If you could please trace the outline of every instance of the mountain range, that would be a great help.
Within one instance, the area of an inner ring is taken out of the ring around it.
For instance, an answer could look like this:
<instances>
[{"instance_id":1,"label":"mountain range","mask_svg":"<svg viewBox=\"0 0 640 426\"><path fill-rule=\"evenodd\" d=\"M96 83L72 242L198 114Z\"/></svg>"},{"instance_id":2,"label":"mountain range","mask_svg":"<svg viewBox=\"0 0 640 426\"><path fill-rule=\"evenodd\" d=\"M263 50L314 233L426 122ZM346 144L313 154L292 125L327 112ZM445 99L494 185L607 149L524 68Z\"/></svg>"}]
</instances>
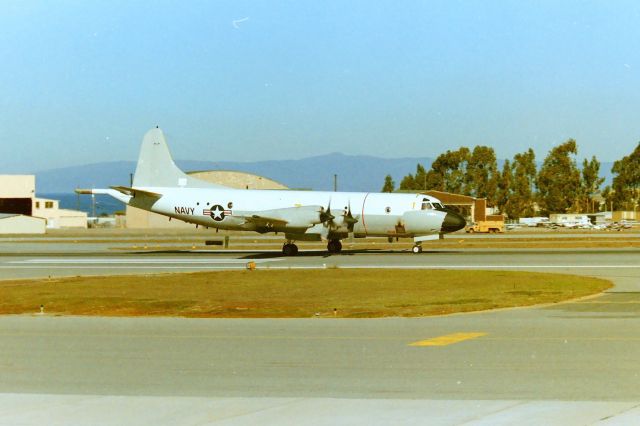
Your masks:
<instances>
[{"instance_id":1,"label":"mountain range","mask_svg":"<svg viewBox=\"0 0 640 426\"><path fill-rule=\"evenodd\" d=\"M182 170L189 171L216 170L231 170L252 173L275 180L291 188L333 191L334 174L338 175L338 189L342 191L380 191L383 185L385 176L390 173L398 185L403 176L415 172L418 162L429 168L433 160L429 158L409 158L387 159L369 156L346 155L339 152L296 160L280 160L249 162L234 162L228 161L218 162L189 160L175 161ZM37 193L58 193L71 192L76 188L104 188L115 185L130 185L130 173L135 171L136 163L132 161L114 161L47 170L36 173Z\"/></svg>"},{"instance_id":2,"label":"mountain range","mask_svg":"<svg viewBox=\"0 0 640 426\"><path fill-rule=\"evenodd\" d=\"M176 161L177 165L185 171L220 170L232 170L252 173L275 180L291 188L333 191L335 173L338 177L338 191L351 191L376 192L381 190L386 175L390 174L398 185L404 176L415 171L418 163L429 169L433 160L429 158L407 158L385 159L372 156L350 155L333 153L296 160L278 160L251 162L235 162L229 161L217 162L190 160ZM36 173L37 194L72 192L76 188L105 188L115 185L130 185L130 173L135 171L136 163L132 161L114 161L47 170ZM605 184L611 183L611 163L601 163L601 175L606 179ZM500 169L503 161L499 160Z\"/></svg>"}]
</instances>

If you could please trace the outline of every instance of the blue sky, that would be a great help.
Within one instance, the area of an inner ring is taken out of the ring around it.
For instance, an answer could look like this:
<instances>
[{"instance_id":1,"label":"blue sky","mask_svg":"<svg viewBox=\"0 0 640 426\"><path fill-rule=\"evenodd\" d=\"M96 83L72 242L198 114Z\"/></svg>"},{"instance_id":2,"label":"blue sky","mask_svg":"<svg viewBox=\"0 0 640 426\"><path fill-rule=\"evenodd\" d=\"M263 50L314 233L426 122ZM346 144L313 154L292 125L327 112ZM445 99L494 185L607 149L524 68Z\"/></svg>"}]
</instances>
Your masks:
<instances>
[{"instance_id":1,"label":"blue sky","mask_svg":"<svg viewBox=\"0 0 640 426\"><path fill-rule=\"evenodd\" d=\"M333 152L391 157L434 156L449 149L480 144L493 146L501 159L532 147L541 160L551 147L571 137L578 141L580 159L594 154L602 161L612 161L630 153L640 139L640 2L542 1L538 2L500 1L378 1L222 1L166 2L0 1L0 173L33 172L44 169L111 160L135 160L143 133L158 123L166 132L175 158L186 159L249 161L282 158L299 158Z\"/></svg>"}]
</instances>

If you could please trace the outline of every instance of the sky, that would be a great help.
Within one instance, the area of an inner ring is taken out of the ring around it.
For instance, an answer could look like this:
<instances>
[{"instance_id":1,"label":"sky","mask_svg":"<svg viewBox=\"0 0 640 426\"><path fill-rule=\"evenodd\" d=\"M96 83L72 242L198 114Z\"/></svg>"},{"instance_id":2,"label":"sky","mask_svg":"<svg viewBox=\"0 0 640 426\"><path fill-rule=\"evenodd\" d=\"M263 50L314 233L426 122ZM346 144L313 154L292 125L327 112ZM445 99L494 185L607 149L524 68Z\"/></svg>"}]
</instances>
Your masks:
<instances>
[{"instance_id":1,"label":"sky","mask_svg":"<svg viewBox=\"0 0 640 426\"><path fill-rule=\"evenodd\" d=\"M246 161L301 158L337 152L385 157L432 157L461 146L489 145L495 149L498 158L508 158L531 147L540 161L552 147L574 137L579 145L578 160L595 155L601 162L616 160L632 152L640 139L640 2L634 1L304 1L0 1L0 173L32 173L48 169L106 161L136 160L143 133L158 124L165 132L175 159Z\"/></svg>"}]
</instances>

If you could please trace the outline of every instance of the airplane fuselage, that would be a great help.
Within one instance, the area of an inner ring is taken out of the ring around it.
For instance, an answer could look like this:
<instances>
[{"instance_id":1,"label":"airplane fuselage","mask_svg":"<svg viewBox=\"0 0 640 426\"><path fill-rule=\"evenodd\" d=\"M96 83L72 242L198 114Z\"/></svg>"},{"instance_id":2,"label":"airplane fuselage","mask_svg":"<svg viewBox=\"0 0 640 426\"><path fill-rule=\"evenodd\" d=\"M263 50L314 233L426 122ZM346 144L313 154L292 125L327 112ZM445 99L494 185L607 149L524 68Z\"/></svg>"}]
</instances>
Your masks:
<instances>
[{"instance_id":1,"label":"airplane fuselage","mask_svg":"<svg viewBox=\"0 0 640 426\"><path fill-rule=\"evenodd\" d=\"M354 237L379 236L418 236L438 234L442 231L443 220L447 213L443 208L438 209L439 203L437 199L421 194L399 194L352 192L322 192L312 191L266 190L211 189L199 188L157 188L151 187L142 189L162 194L161 198L149 206L136 205L136 199L132 197L130 204L135 207L139 207L184 221L204 226L228 230L238 230L264 232L283 232L291 235L293 239L315 239L314 235L326 237L328 233L339 235L347 234L347 226L340 226L349 209L357 220L352 227ZM326 225L320 222L311 225L300 226L290 222L285 224L277 221L273 223L257 222L246 219L266 211L278 211L282 209L290 209L294 213L298 210L302 213L311 206L317 211L329 207L334 218L334 225L331 230L325 230Z\"/></svg>"}]
</instances>

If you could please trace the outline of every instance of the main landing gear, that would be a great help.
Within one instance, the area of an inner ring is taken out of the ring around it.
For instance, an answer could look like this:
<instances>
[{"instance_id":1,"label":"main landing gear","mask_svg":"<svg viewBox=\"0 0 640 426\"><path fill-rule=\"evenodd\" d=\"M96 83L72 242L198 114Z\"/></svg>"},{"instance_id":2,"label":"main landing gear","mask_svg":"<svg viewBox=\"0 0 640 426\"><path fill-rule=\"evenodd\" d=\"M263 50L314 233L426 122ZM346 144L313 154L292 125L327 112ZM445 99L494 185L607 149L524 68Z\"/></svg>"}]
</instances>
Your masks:
<instances>
[{"instance_id":1,"label":"main landing gear","mask_svg":"<svg viewBox=\"0 0 640 426\"><path fill-rule=\"evenodd\" d=\"M298 249L297 245L291 242L288 242L283 245L282 250L282 254L285 256L296 256L298 253ZM342 245L340 240L329 240L327 247L328 252L334 254L339 254L342 250Z\"/></svg>"},{"instance_id":2,"label":"main landing gear","mask_svg":"<svg viewBox=\"0 0 640 426\"><path fill-rule=\"evenodd\" d=\"M340 253L342 249L342 245L340 241L341 240L329 240L328 244L327 245L327 249L329 253L336 253L334 254Z\"/></svg>"},{"instance_id":3,"label":"main landing gear","mask_svg":"<svg viewBox=\"0 0 640 426\"><path fill-rule=\"evenodd\" d=\"M412 252L415 254L417 254L422 253L422 248L421 244L415 244L412 248Z\"/></svg>"},{"instance_id":4,"label":"main landing gear","mask_svg":"<svg viewBox=\"0 0 640 426\"><path fill-rule=\"evenodd\" d=\"M284 256L294 256L298 254L298 246L293 243L288 243L290 242L283 244L282 252Z\"/></svg>"}]
</instances>

